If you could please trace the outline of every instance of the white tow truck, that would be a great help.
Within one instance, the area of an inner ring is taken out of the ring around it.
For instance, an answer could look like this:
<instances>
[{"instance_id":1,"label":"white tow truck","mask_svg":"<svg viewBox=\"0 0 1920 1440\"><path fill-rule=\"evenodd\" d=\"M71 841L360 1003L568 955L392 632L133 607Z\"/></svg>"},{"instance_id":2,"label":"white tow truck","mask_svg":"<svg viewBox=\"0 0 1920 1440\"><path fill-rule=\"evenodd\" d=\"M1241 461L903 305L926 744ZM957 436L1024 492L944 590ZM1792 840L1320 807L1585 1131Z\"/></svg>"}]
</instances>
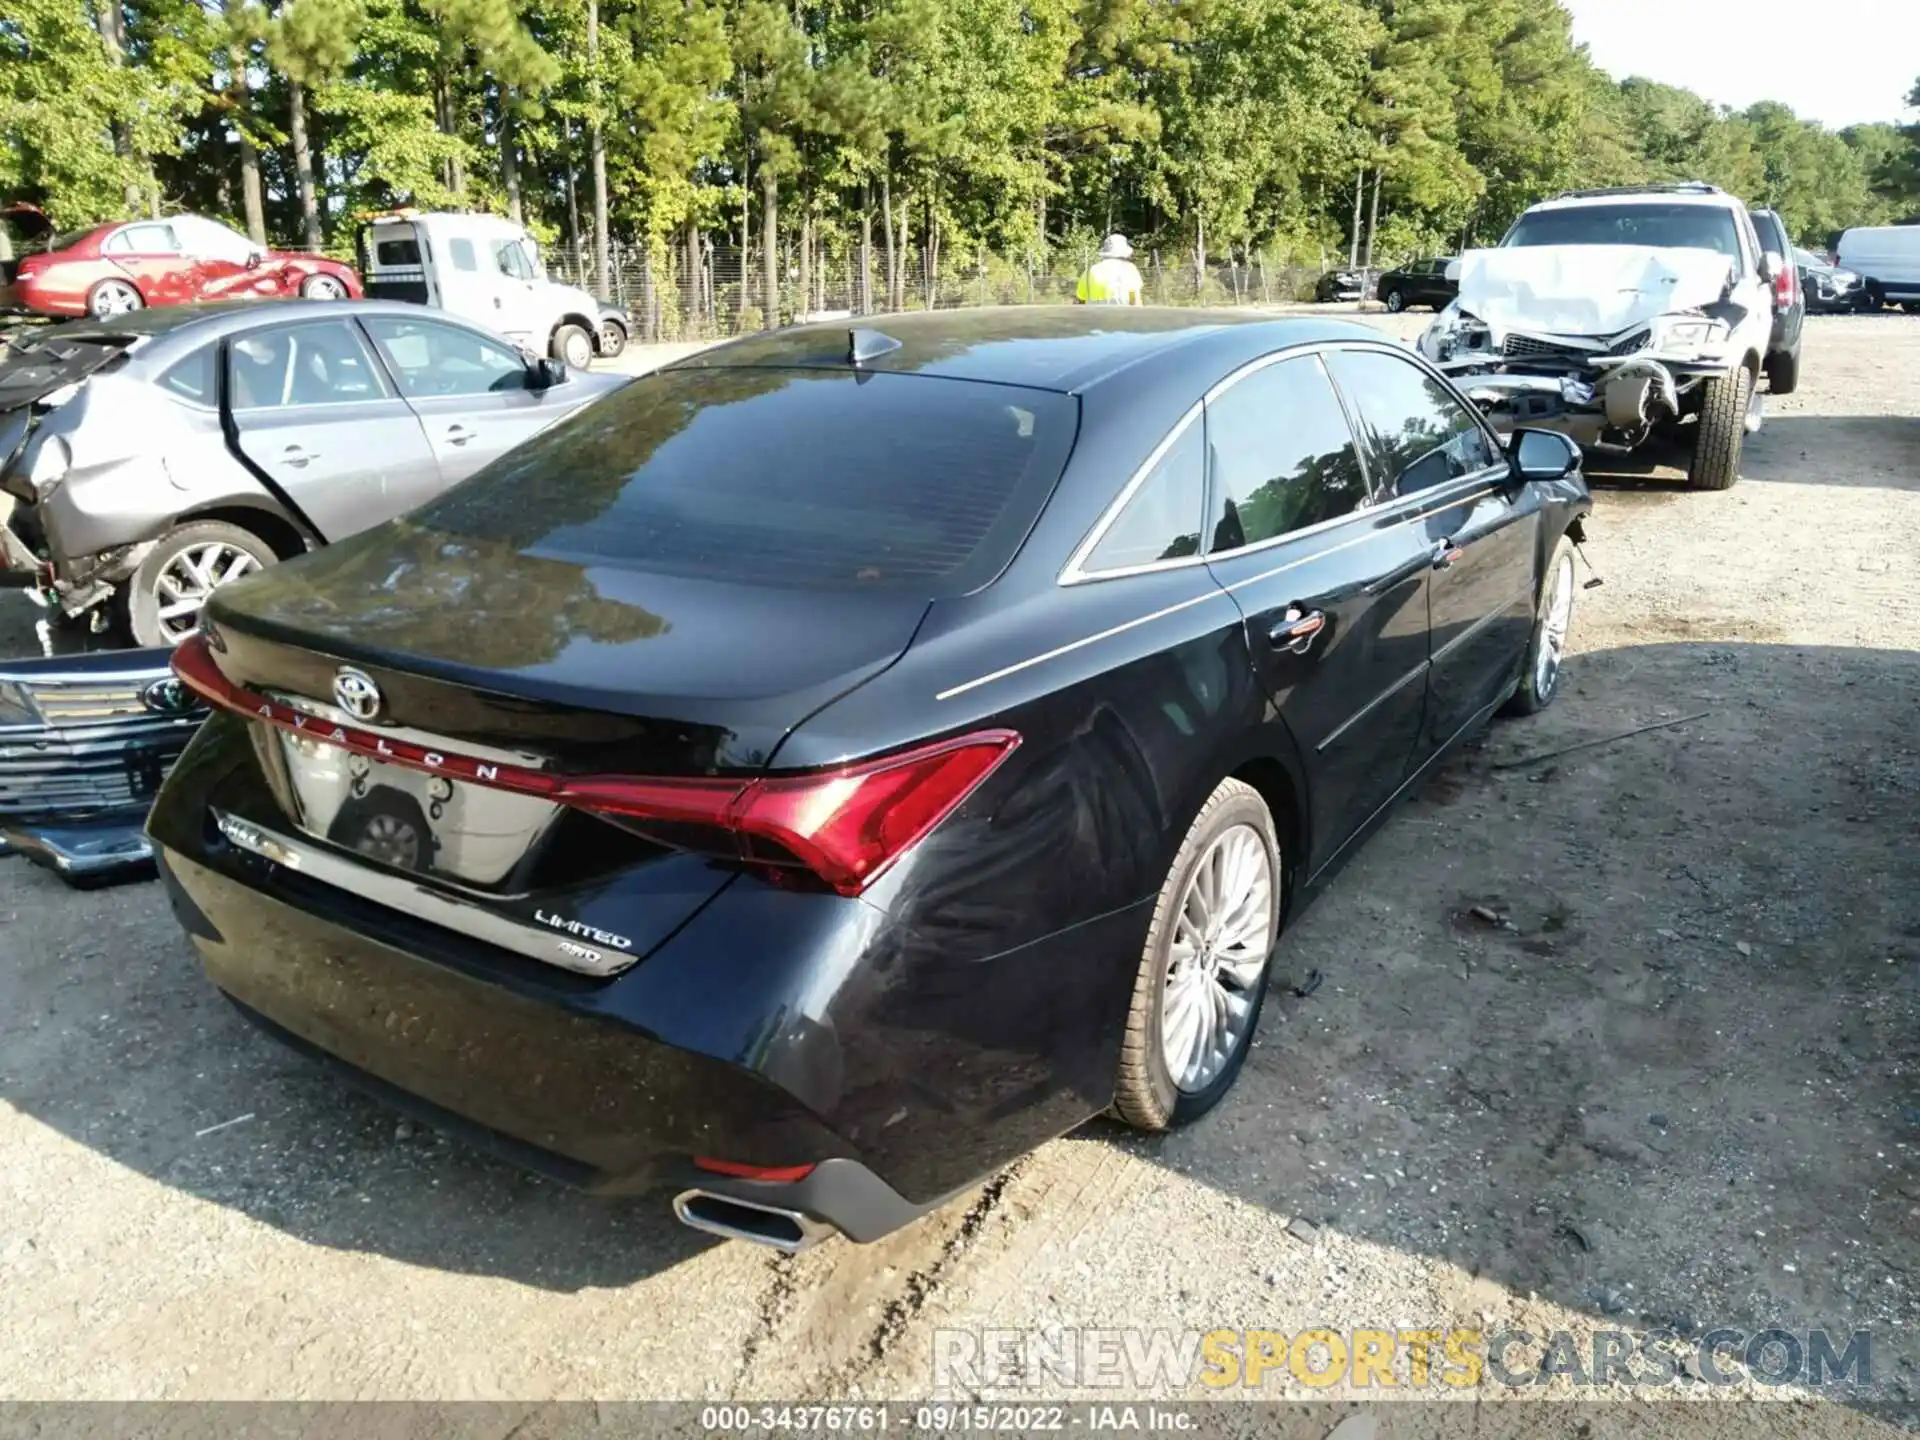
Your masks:
<instances>
[{"instance_id":1,"label":"white tow truck","mask_svg":"<svg viewBox=\"0 0 1920 1440\"><path fill-rule=\"evenodd\" d=\"M504 335L532 355L547 355L584 370L596 355L607 358L620 354L629 340L628 318L623 309L597 300L584 290L548 278L536 241L522 226L498 216L405 210L373 217L360 232L361 272L368 297L407 301L439 308Z\"/></svg>"}]
</instances>

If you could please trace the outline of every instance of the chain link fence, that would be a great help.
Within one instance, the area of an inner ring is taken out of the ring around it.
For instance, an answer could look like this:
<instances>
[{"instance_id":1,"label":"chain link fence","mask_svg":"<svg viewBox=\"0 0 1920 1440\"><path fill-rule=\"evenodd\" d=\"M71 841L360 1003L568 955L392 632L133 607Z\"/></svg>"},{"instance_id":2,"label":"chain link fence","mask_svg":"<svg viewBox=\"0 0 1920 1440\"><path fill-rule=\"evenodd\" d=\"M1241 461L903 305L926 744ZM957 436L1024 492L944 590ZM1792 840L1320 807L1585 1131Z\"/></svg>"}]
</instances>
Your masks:
<instances>
[{"instance_id":1,"label":"chain link fence","mask_svg":"<svg viewBox=\"0 0 1920 1440\"><path fill-rule=\"evenodd\" d=\"M941 259L930 265L924 252L897 256L891 273L883 247L874 246L863 267L860 255L817 251L810 260L783 253L778 261L778 315L769 320L765 308L765 281L760 253L703 245L695 264L682 244L661 255L615 242L610 247L606 296L631 314L635 340L666 342L719 339L805 319L828 319L888 311L1072 302L1078 277L1095 257L1091 252L1078 260L1060 253L1042 262L994 256L962 262ZM1167 264L1156 254L1138 254L1147 304L1184 306L1277 304L1312 299L1321 269L1272 263L1258 256L1216 262ZM552 279L597 291L591 247L545 246L542 254Z\"/></svg>"}]
</instances>

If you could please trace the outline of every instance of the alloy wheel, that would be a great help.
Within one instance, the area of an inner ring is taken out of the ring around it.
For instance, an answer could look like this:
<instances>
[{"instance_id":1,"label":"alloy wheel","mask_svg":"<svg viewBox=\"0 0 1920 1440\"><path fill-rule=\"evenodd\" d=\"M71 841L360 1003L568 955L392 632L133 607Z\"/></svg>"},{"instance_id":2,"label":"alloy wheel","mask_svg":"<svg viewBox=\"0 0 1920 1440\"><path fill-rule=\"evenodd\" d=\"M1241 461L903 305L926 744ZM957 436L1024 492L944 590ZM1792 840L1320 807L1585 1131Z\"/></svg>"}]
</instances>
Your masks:
<instances>
[{"instance_id":1,"label":"alloy wheel","mask_svg":"<svg viewBox=\"0 0 1920 1440\"><path fill-rule=\"evenodd\" d=\"M90 303L90 309L95 318L106 318L130 313L141 308L143 303L137 291L131 286L119 281L108 281L95 288Z\"/></svg>"},{"instance_id":2,"label":"alloy wheel","mask_svg":"<svg viewBox=\"0 0 1920 1440\"><path fill-rule=\"evenodd\" d=\"M1264 836L1252 825L1235 824L1215 838L1192 873L1179 911L1171 944L1161 1016L1161 1052L1177 1088L1188 1095L1204 1091L1237 1052L1246 1035L1270 951L1277 894L1272 853Z\"/></svg>"},{"instance_id":3,"label":"alloy wheel","mask_svg":"<svg viewBox=\"0 0 1920 1440\"><path fill-rule=\"evenodd\" d=\"M155 580L158 626L167 644L176 644L193 634L201 610L213 590L261 567L261 562L255 555L227 543L214 541L188 547L168 562Z\"/></svg>"},{"instance_id":4,"label":"alloy wheel","mask_svg":"<svg viewBox=\"0 0 1920 1440\"><path fill-rule=\"evenodd\" d=\"M345 298L345 290L339 281L330 276L319 275L309 278L302 292L307 298L319 300L339 300Z\"/></svg>"},{"instance_id":5,"label":"alloy wheel","mask_svg":"<svg viewBox=\"0 0 1920 1440\"><path fill-rule=\"evenodd\" d=\"M570 368L584 370L590 366L593 356L592 342L586 332L577 329L566 337L563 347L563 359Z\"/></svg>"},{"instance_id":6,"label":"alloy wheel","mask_svg":"<svg viewBox=\"0 0 1920 1440\"><path fill-rule=\"evenodd\" d=\"M1535 694L1543 701L1553 692L1562 660L1574 602L1574 576L1572 559L1568 556L1563 558L1548 581L1548 598L1541 620L1541 633L1537 651L1534 684Z\"/></svg>"}]
</instances>

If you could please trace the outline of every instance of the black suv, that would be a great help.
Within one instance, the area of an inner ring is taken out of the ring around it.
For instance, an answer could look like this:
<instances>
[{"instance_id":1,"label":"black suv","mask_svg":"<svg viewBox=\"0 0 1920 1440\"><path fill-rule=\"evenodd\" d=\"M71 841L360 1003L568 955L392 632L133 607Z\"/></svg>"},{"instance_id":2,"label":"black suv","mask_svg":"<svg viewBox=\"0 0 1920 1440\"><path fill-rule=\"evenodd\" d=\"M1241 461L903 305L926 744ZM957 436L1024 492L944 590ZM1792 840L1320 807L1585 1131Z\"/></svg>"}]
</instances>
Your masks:
<instances>
[{"instance_id":1,"label":"black suv","mask_svg":"<svg viewBox=\"0 0 1920 1440\"><path fill-rule=\"evenodd\" d=\"M1774 300L1774 320L1764 367L1771 395L1789 395L1796 389L1807 300L1799 278L1794 248L1781 216L1770 208L1749 211L1763 253L1767 255L1772 268L1770 276Z\"/></svg>"}]
</instances>

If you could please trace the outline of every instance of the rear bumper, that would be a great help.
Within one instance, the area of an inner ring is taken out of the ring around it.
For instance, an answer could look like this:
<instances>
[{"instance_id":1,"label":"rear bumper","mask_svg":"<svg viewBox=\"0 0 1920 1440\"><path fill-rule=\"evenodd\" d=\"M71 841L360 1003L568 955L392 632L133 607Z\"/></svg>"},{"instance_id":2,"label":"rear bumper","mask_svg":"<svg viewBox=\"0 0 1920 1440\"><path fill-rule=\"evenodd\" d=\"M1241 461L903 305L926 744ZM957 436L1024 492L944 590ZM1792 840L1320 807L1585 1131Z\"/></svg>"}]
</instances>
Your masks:
<instances>
[{"instance_id":1,"label":"rear bumper","mask_svg":"<svg viewBox=\"0 0 1920 1440\"><path fill-rule=\"evenodd\" d=\"M1063 1074L1063 1056L1039 1074L1014 1048L1025 1011L996 1003L994 965L967 967L1002 1033L990 1041L961 1024L973 997L949 991L910 999L905 974L873 975L840 943L845 925L872 926L874 913L861 902L826 896L818 919L774 893L763 925L753 919L758 897L711 905L645 961L610 979L593 979L507 953L258 858L196 846L163 800L153 828L163 882L212 982L258 1024L396 1106L519 1165L588 1191L631 1194L670 1186L806 1216L857 1241L875 1240L933 1208L1045 1139L1071 1128L1105 1104ZM813 1167L802 1179L777 1183L696 1168L695 1156L758 1168ZM820 986L839 981L877 1009L816 1009ZM1046 967L1050 956L1020 953L1003 973ZM1084 931L1068 938L1076 951L1100 940ZM901 1012L925 1004L925 1020Z\"/></svg>"}]
</instances>

